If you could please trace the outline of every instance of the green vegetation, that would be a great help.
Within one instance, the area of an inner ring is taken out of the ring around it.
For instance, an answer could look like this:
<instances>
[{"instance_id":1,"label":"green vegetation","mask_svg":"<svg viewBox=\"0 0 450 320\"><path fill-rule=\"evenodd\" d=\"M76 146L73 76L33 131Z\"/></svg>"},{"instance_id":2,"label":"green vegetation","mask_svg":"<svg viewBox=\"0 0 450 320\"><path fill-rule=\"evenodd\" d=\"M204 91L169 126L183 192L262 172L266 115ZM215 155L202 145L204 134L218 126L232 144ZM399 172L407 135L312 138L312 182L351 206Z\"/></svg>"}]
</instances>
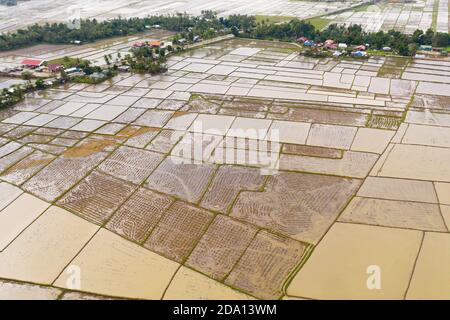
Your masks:
<instances>
[{"instance_id":1,"label":"green vegetation","mask_svg":"<svg viewBox=\"0 0 450 320\"><path fill-rule=\"evenodd\" d=\"M372 55L381 56L388 56L392 55L392 52L380 50L378 49L369 49L367 50L368 54Z\"/></svg>"},{"instance_id":2,"label":"green vegetation","mask_svg":"<svg viewBox=\"0 0 450 320\"><path fill-rule=\"evenodd\" d=\"M69 68L72 66L74 66L80 62L80 59L73 58L65 56L67 57L65 57L60 58L51 60L47 62L47 65L54 64L58 64L64 66L65 68Z\"/></svg>"},{"instance_id":3,"label":"green vegetation","mask_svg":"<svg viewBox=\"0 0 450 320\"><path fill-rule=\"evenodd\" d=\"M111 69L108 69L101 72L90 75L85 75L75 76L70 78L70 81L78 83L94 84L98 84L103 82L108 79L112 78L113 76L117 74L117 71L115 71Z\"/></svg>"},{"instance_id":4,"label":"green vegetation","mask_svg":"<svg viewBox=\"0 0 450 320\"><path fill-rule=\"evenodd\" d=\"M131 35L139 33L156 26L172 31L179 32L189 32L200 36L205 39L214 36L216 32L235 26L240 29L247 30L255 24L255 17L237 15L233 15L227 18L218 18L214 12L210 11L204 11L200 17L192 17L186 14L181 14L162 16L154 16L143 18L134 18L126 19L118 18L100 22L95 19L80 21L80 28L76 29L72 29L65 23L47 23L43 25L34 24L24 29L20 29L13 33L4 34L0 35L0 51L9 50L28 46L39 43L62 44L67 44L75 41L88 42L114 37Z\"/></svg>"},{"instance_id":5,"label":"green vegetation","mask_svg":"<svg viewBox=\"0 0 450 320\"><path fill-rule=\"evenodd\" d=\"M432 19L431 29L435 32L437 27L437 21L439 5L439 0L434 0L433 6Z\"/></svg>"},{"instance_id":6,"label":"green vegetation","mask_svg":"<svg viewBox=\"0 0 450 320\"><path fill-rule=\"evenodd\" d=\"M400 78L401 74L402 74L403 70L402 68L397 68L390 66L383 65L379 70L377 75L378 77L393 78Z\"/></svg>"},{"instance_id":7,"label":"green vegetation","mask_svg":"<svg viewBox=\"0 0 450 320\"><path fill-rule=\"evenodd\" d=\"M313 25L317 30L321 30L327 26L329 24L330 20L324 18L318 17L314 18L313 18L305 20L307 22Z\"/></svg>"},{"instance_id":8,"label":"green vegetation","mask_svg":"<svg viewBox=\"0 0 450 320\"><path fill-rule=\"evenodd\" d=\"M27 71L22 72L21 77L22 79L27 81L31 81L32 77L33 79L33 75L30 71L26 70Z\"/></svg>"},{"instance_id":9,"label":"green vegetation","mask_svg":"<svg viewBox=\"0 0 450 320\"><path fill-rule=\"evenodd\" d=\"M24 30L19 30L13 33L0 35L0 51L22 47L40 43L69 43L76 40L86 42L105 38L135 34L156 25L178 33L173 37L175 43L182 38L194 43L197 36L206 39L219 34L231 33L239 37L266 40L296 41L300 36L322 43L327 39L332 39L337 43L345 43L349 45L370 44L369 53L386 54L386 51L379 51L384 47L391 47L394 52L404 56L413 56L420 45L429 45L446 48L450 53L450 38L448 33L437 33L430 29L425 32L417 29L411 36L392 30L386 32L366 33L359 25L343 26L332 24L320 31L329 20L322 18L315 18L305 21L287 17L267 18L243 15L233 15L226 18L218 18L215 12L205 10L200 17L191 17L185 14L179 14L171 16L158 16L145 18L117 19L100 22L93 20L82 20L80 29L70 29L64 24L33 25ZM58 78L60 82L70 81L88 83L99 83L114 76L119 68L117 64L128 65L135 72L157 73L166 71L166 53L183 49L179 46L162 49L145 46L132 49L131 54L123 58L119 57L113 62L111 56L105 56L106 69L91 65L89 61L67 57L47 62L51 64L62 64L66 69L75 68L79 71L69 75L63 69ZM22 99L24 92L43 89L50 86L40 79L33 84L29 73L24 72L22 78L28 81L23 87L17 86L0 91L0 108L14 104ZM329 56L330 52L321 51L316 49L307 49L304 54L314 56ZM382 71L385 75L395 77L400 70L393 64Z\"/></svg>"},{"instance_id":10,"label":"green vegetation","mask_svg":"<svg viewBox=\"0 0 450 320\"><path fill-rule=\"evenodd\" d=\"M96 84L100 83L106 80L111 78L118 73L114 68L107 67L109 68L103 69L98 66L91 66L90 61L77 58L64 57L60 63L65 67L60 72L60 77L63 82L70 81L79 83ZM80 72L71 75L67 74L66 70L71 68L76 68Z\"/></svg>"},{"instance_id":11,"label":"green vegetation","mask_svg":"<svg viewBox=\"0 0 450 320\"><path fill-rule=\"evenodd\" d=\"M276 16L260 15L256 15L255 18L256 22L259 23L282 23L291 21L295 17L287 16Z\"/></svg>"},{"instance_id":12,"label":"green vegetation","mask_svg":"<svg viewBox=\"0 0 450 320\"><path fill-rule=\"evenodd\" d=\"M16 85L0 90L0 109L13 105L19 102L23 99L25 93L31 92L39 90L43 90L58 84L68 82L74 82L92 84L97 84L113 77L118 72L113 68L103 69L99 67L92 67L89 61L65 57L60 61L69 68L77 68L81 72L69 75L63 70L60 71L60 76L56 79L58 80L46 81L40 78L36 79L33 84L32 79L34 78L33 73L27 70L22 73L22 79L28 81L25 83L20 85Z\"/></svg>"},{"instance_id":13,"label":"green vegetation","mask_svg":"<svg viewBox=\"0 0 450 320\"><path fill-rule=\"evenodd\" d=\"M85 73L86 75L90 75L96 72L102 72L102 68L97 66L92 67L90 61L77 58L72 58L65 56L62 60L62 65L63 65L65 69L74 68L76 68Z\"/></svg>"},{"instance_id":14,"label":"green vegetation","mask_svg":"<svg viewBox=\"0 0 450 320\"><path fill-rule=\"evenodd\" d=\"M167 71L166 60L166 51L163 49L147 47L135 48L131 50L132 55L127 55L124 60L130 66L133 71L140 73L149 73L153 74Z\"/></svg>"},{"instance_id":15,"label":"green vegetation","mask_svg":"<svg viewBox=\"0 0 450 320\"><path fill-rule=\"evenodd\" d=\"M0 51L16 48L43 42L54 43L69 43L76 40L86 42L110 37L134 34L157 25L163 28L178 32L174 40L183 38L190 42L199 37L205 39L211 38L217 35L230 33L240 37L269 40L294 41L299 37L306 37L317 42L322 42L328 39L332 39L336 42L342 42L349 45L370 44L371 49L378 50L386 46L391 47L395 53L402 55L413 55L419 46L423 44L441 47L446 47L450 45L448 33L439 33L429 30L425 33L417 29L413 35L406 35L394 30L383 32L367 33L359 25L343 26L332 24L323 30L319 30L327 20L323 18L316 18L305 21L293 19L284 23L258 22L255 16L239 15L233 15L226 18L222 17L218 18L214 11L204 11L200 17L192 17L185 14L180 14L169 16L157 16L144 18L116 19L100 22L93 20L82 20L80 29L70 29L64 24L57 24L33 25L24 30L19 30L14 33L0 35Z\"/></svg>"},{"instance_id":16,"label":"green vegetation","mask_svg":"<svg viewBox=\"0 0 450 320\"><path fill-rule=\"evenodd\" d=\"M5 88L0 91L0 109L13 105L19 102L23 99L23 90L18 86L14 86L10 88Z\"/></svg>"},{"instance_id":17,"label":"green vegetation","mask_svg":"<svg viewBox=\"0 0 450 320\"><path fill-rule=\"evenodd\" d=\"M407 35L397 31L391 30L387 32L381 31L374 33L365 32L360 25L340 26L336 24L329 25L326 29L319 31L311 24L307 22L294 19L288 23L282 24L258 25L246 32L241 32L239 36L260 39L276 39L286 41L294 41L299 37L305 37L316 42L323 42L327 39L332 39L338 43L345 43L349 45L356 45L368 43L372 50L380 50L384 47L388 47L392 48L390 54L394 53L405 56L413 56L420 45L432 45L438 47L447 47L450 43L450 38L448 33L436 33L431 30L424 32L420 30L416 30L412 35Z\"/></svg>"},{"instance_id":18,"label":"green vegetation","mask_svg":"<svg viewBox=\"0 0 450 320\"><path fill-rule=\"evenodd\" d=\"M320 50L316 48L307 48L302 51L303 55L308 56L306 57L321 58L330 57L332 56L332 52L327 50Z\"/></svg>"},{"instance_id":19,"label":"green vegetation","mask_svg":"<svg viewBox=\"0 0 450 320\"><path fill-rule=\"evenodd\" d=\"M368 8L373 4L369 3L368 4L364 4L353 8L352 10L355 12L366 12Z\"/></svg>"}]
</instances>

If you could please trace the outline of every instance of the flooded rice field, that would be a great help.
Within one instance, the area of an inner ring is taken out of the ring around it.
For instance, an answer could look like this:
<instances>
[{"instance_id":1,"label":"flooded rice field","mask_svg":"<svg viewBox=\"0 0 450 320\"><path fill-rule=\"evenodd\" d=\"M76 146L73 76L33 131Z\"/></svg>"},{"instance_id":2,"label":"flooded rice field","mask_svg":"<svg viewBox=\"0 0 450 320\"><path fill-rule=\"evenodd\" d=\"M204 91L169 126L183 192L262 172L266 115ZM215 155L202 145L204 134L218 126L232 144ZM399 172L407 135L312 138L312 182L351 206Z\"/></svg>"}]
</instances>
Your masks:
<instances>
[{"instance_id":1,"label":"flooded rice field","mask_svg":"<svg viewBox=\"0 0 450 320\"><path fill-rule=\"evenodd\" d=\"M167 0L136 1L124 0L105 0L98 2L82 0L70 0L66 1L58 0L50 1L38 0L19 2L17 6L10 7L2 6L0 10L0 32L18 29L30 24L50 22L66 22L75 18L94 18L98 20L103 20L120 17L144 17L150 15L185 13L199 16L203 10L214 10L221 16L227 16L235 14L241 14L271 16L307 17L325 13L351 5L358 1L320 2L300 1L278 0L274 1L262 0L253 1L249 3L241 0L223 1L219 0L194 0L189 1Z\"/></svg>"},{"instance_id":2,"label":"flooded rice field","mask_svg":"<svg viewBox=\"0 0 450 320\"><path fill-rule=\"evenodd\" d=\"M436 24L436 31L447 33L449 30L449 21L448 0L414 0L416 1L400 2L382 1L375 4L348 11L334 15L326 16L331 21L346 24L361 24L365 30L371 32L376 32L380 30L387 31L393 29L407 34L411 34L417 29L425 31Z\"/></svg>"},{"instance_id":3,"label":"flooded rice field","mask_svg":"<svg viewBox=\"0 0 450 320\"><path fill-rule=\"evenodd\" d=\"M57 45L45 44L37 45L21 49L0 52L0 70L23 66L21 63L25 58L30 58L39 59L50 62L56 62L61 63L60 60L66 56L74 58L87 59L94 65L105 65L104 55L111 55L112 59L116 59L119 55L124 56L128 53L132 46L136 41L147 40L165 39L174 34L165 30L155 29L131 36L114 38L81 45Z\"/></svg>"},{"instance_id":4,"label":"flooded rice field","mask_svg":"<svg viewBox=\"0 0 450 320\"><path fill-rule=\"evenodd\" d=\"M367 4L351 9L356 5L362 2L354 0L318 2L294 0L278 0L274 1L262 0L253 1L249 3L241 0L226 1L216 0L196 0L192 1L162 0L145 1L115 0L106 0L96 3L84 0L55 1L34 0L19 2L17 6L10 7L4 6L0 7L0 32L7 32L19 29L35 23L42 24L48 22L68 22L78 18L104 20L120 17L144 17L154 15L184 13L192 15L200 15L203 10L212 10L218 13L219 18L235 14L244 14L265 17L275 16L304 18L320 16L330 23L347 24L360 24L367 32L387 31L393 29L410 35L417 29L425 31L430 28L434 28L438 32L449 32L449 7L448 0L415 0L406 2L378 1L374 4ZM65 51L65 47L42 46L43 49L51 54L59 50ZM345 7L350 10L341 12ZM45 49L55 49L50 51Z\"/></svg>"},{"instance_id":5,"label":"flooded rice field","mask_svg":"<svg viewBox=\"0 0 450 320\"><path fill-rule=\"evenodd\" d=\"M386 298L449 298L448 270L431 262L437 258L448 264L450 213L450 90L448 61L375 57L365 60L312 59L299 56L294 46L264 41L228 40L170 57L168 73L153 76L123 73L100 85L71 84L27 95L21 103L0 112L0 279L0 297L77 298L203 299ZM380 291L366 289L366 268L375 262L388 274ZM73 287L66 273L73 264L84 274L78 287Z\"/></svg>"}]
</instances>

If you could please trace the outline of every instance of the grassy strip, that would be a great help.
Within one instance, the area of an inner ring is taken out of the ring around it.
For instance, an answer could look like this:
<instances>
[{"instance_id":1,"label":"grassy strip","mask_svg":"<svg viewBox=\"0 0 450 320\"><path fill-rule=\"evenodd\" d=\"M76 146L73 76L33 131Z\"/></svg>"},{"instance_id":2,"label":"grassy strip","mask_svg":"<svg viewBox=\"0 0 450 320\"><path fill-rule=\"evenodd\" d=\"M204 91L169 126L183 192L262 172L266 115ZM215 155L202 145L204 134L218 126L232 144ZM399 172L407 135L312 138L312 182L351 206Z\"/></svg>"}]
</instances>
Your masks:
<instances>
[{"instance_id":1,"label":"grassy strip","mask_svg":"<svg viewBox=\"0 0 450 320\"><path fill-rule=\"evenodd\" d=\"M433 4L433 8L432 19L431 29L435 32L436 32L437 24L437 20L439 5L439 0L435 0Z\"/></svg>"},{"instance_id":2,"label":"grassy strip","mask_svg":"<svg viewBox=\"0 0 450 320\"><path fill-rule=\"evenodd\" d=\"M373 4L369 3L368 4L364 4L360 6L354 7L353 11L356 12L366 12L368 8Z\"/></svg>"},{"instance_id":3,"label":"grassy strip","mask_svg":"<svg viewBox=\"0 0 450 320\"><path fill-rule=\"evenodd\" d=\"M279 23L288 22L295 18L296 17L284 16L275 16L261 15L257 15L256 14L255 19L257 23L263 23L261 22L268 23Z\"/></svg>"},{"instance_id":4,"label":"grassy strip","mask_svg":"<svg viewBox=\"0 0 450 320\"><path fill-rule=\"evenodd\" d=\"M297 266L291 272L289 276L285 280L282 285L282 292L286 294L289 286L292 282L295 277L298 273L299 271L304 265L310 257L315 248L314 245L310 244L306 244L305 250L301 259Z\"/></svg>"},{"instance_id":5,"label":"grassy strip","mask_svg":"<svg viewBox=\"0 0 450 320\"><path fill-rule=\"evenodd\" d=\"M308 22L313 25L316 29L317 30L321 30L323 29L329 24L330 20L328 19L323 18L319 17L314 17L316 18L311 18L304 21Z\"/></svg>"}]
</instances>

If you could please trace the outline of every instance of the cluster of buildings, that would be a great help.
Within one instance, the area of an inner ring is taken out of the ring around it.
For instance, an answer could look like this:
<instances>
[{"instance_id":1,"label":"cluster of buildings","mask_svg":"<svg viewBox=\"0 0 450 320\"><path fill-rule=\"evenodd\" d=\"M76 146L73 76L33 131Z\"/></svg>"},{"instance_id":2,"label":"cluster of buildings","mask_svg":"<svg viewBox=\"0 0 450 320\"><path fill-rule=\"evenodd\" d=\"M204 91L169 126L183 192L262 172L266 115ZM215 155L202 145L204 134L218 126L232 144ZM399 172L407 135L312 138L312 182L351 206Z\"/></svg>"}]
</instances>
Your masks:
<instances>
[{"instance_id":1,"label":"cluster of buildings","mask_svg":"<svg viewBox=\"0 0 450 320\"><path fill-rule=\"evenodd\" d=\"M157 40L140 41L133 43L132 47L135 48L149 47L150 48L166 50L170 47L173 47L174 44L183 46L188 44L190 42L185 38L180 38L173 42L171 41L167 41L165 42ZM191 42L196 43L202 41L201 37L198 35L194 35Z\"/></svg>"},{"instance_id":2,"label":"cluster of buildings","mask_svg":"<svg viewBox=\"0 0 450 320\"><path fill-rule=\"evenodd\" d=\"M32 71L37 76L41 75L43 77L47 77L47 75L51 75L60 71L64 67L60 64L48 64L45 60L37 59L27 58L21 61L20 65L14 65L14 66L2 69L1 72L9 74L13 74L19 72L19 73L25 70Z\"/></svg>"},{"instance_id":3,"label":"cluster of buildings","mask_svg":"<svg viewBox=\"0 0 450 320\"><path fill-rule=\"evenodd\" d=\"M48 74L59 72L64 67L60 64L47 64L45 60L27 58L22 61L21 64L24 69L27 69L32 70L37 72L41 72L50 73Z\"/></svg>"},{"instance_id":4,"label":"cluster of buildings","mask_svg":"<svg viewBox=\"0 0 450 320\"><path fill-rule=\"evenodd\" d=\"M304 37L297 38L297 42L303 45L304 47L313 48L320 51L333 51L332 56L337 57L347 53L351 48L350 55L356 57L367 57L367 51L366 51L370 44L363 44L349 47L346 43L336 43L333 39L328 39L323 42L317 42L308 39ZM391 49L386 47L386 51L389 51Z\"/></svg>"},{"instance_id":5,"label":"cluster of buildings","mask_svg":"<svg viewBox=\"0 0 450 320\"><path fill-rule=\"evenodd\" d=\"M135 48L141 48L145 47L161 49L167 49L168 47L173 45L173 43L169 41L168 42L164 42L159 40L151 40L147 41L140 41L133 43L132 47Z\"/></svg>"},{"instance_id":6,"label":"cluster of buildings","mask_svg":"<svg viewBox=\"0 0 450 320\"><path fill-rule=\"evenodd\" d=\"M429 57L433 58L437 58L441 56L448 56L447 52L444 48L440 48L434 47L430 45L420 45L416 53L416 57L422 58Z\"/></svg>"},{"instance_id":7,"label":"cluster of buildings","mask_svg":"<svg viewBox=\"0 0 450 320\"><path fill-rule=\"evenodd\" d=\"M48 64L45 60L35 59L31 59L30 58L22 60L22 69L19 71L27 70L35 72L35 76L39 76L39 74L44 73L41 77L46 78L54 77L58 80L60 79L59 75L55 74L63 70L68 77L85 76L85 72L81 69L77 67L66 68L61 64ZM100 80L106 76L102 73L95 72L95 73L88 75L94 80Z\"/></svg>"}]
</instances>

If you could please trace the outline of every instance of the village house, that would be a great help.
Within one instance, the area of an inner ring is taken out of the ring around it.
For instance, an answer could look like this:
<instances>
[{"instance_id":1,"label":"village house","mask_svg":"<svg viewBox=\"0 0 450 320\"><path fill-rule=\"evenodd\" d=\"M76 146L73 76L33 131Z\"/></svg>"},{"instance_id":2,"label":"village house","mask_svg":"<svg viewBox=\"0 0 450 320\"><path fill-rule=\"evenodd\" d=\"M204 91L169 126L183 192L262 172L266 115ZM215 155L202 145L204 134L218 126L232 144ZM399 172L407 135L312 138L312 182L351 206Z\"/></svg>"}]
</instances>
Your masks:
<instances>
[{"instance_id":1,"label":"village house","mask_svg":"<svg viewBox=\"0 0 450 320\"><path fill-rule=\"evenodd\" d=\"M44 63L45 62L44 60L36 59L26 58L28 59L24 59L21 63L24 67L32 69L35 69L41 67Z\"/></svg>"},{"instance_id":2,"label":"village house","mask_svg":"<svg viewBox=\"0 0 450 320\"><path fill-rule=\"evenodd\" d=\"M334 50L337 49L337 44L333 41L335 40L329 39L325 41L323 47L326 49Z\"/></svg>"},{"instance_id":3,"label":"village house","mask_svg":"<svg viewBox=\"0 0 450 320\"><path fill-rule=\"evenodd\" d=\"M420 45L419 49L417 50L424 51L432 51L433 49L434 48L430 45Z\"/></svg>"},{"instance_id":4,"label":"village house","mask_svg":"<svg viewBox=\"0 0 450 320\"><path fill-rule=\"evenodd\" d=\"M133 42L133 47L135 48L139 48L145 46L146 44L145 42L139 41L134 43Z\"/></svg>"},{"instance_id":5,"label":"village house","mask_svg":"<svg viewBox=\"0 0 450 320\"><path fill-rule=\"evenodd\" d=\"M148 46L150 46L152 48L160 48L162 43L161 42L161 41L156 40L152 40L147 42Z\"/></svg>"},{"instance_id":6,"label":"village house","mask_svg":"<svg viewBox=\"0 0 450 320\"><path fill-rule=\"evenodd\" d=\"M63 70L63 66L60 64L48 64L43 71L50 73L52 73L59 72L62 68Z\"/></svg>"},{"instance_id":7,"label":"village house","mask_svg":"<svg viewBox=\"0 0 450 320\"><path fill-rule=\"evenodd\" d=\"M133 47L136 48L146 47L157 48L161 48L163 44L164 43L158 40L150 40L148 41L138 41L134 43L133 42Z\"/></svg>"},{"instance_id":8,"label":"village house","mask_svg":"<svg viewBox=\"0 0 450 320\"><path fill-rule=\"evenodd\" d=\"M162 42L162 43L160 47L160 49L168 49L169 45L171 48L173 45L174 44L170 41L166 42Z\"/></svg>"}]
</instances>

